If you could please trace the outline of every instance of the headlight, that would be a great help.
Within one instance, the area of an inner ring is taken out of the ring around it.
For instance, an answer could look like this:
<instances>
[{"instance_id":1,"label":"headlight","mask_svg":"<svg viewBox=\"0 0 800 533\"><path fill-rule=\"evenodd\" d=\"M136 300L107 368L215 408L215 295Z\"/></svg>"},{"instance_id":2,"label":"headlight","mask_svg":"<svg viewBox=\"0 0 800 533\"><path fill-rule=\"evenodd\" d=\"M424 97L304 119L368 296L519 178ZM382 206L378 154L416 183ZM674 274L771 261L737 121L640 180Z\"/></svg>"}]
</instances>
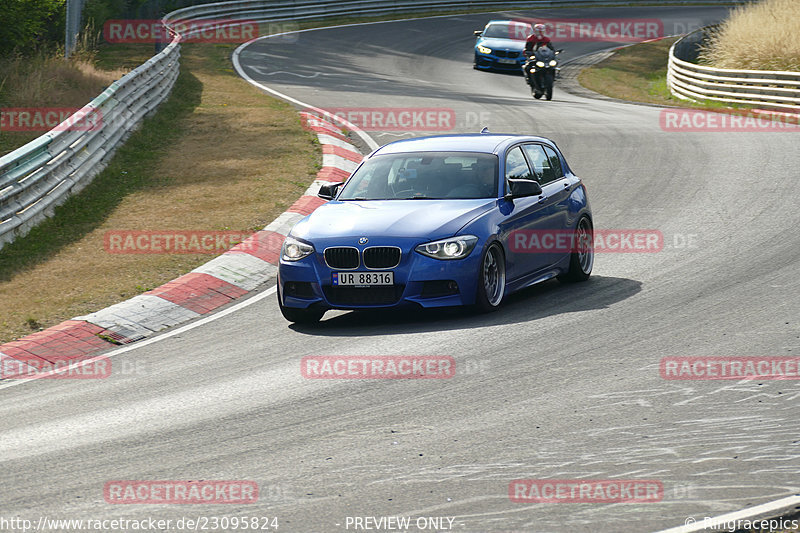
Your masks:
<instances>
[{"instance_id":1,"label":"headlight","mask_svg":"<svg viewBox=\"0 0 800 533\"><path fill-rule=\"evenodd\" d=\"M552 60L549 62L549 66L551 67L555 67L557 65L557 61L556 60Z\"/></svg>"},{"instance_id":2,"label":"headlight","mask_svg":"<svg viewBox=\"0 0 800 533\"><path fill-rule=\"evenodd\" d=\"M537 61L535 65L541 68L545 67L545 63L542 61Z\"/></svg>"},{"instance_id":3,"label":"headlight","mask_svg":"<svg viewBox=\"0 0 800 533\"><path fill-rule=\"evenodd\" d=\"M530 71L531 73L535 73L536 71L536 69L535 68L531 68Z\"/></svg>"},{"instance_id":4,"label":"headlight","mask_svg":"<svg viewBox=\"0 0 800 533\"><path fill-rule=\"evenodd\" d=\"M446 260L460 259L469 255L474 248L478 240L477 236L465 235L431 242L419 245L414 249L418 252L431 258Z\"/></svg>"},{"instance_id":5,"label":"headlight","mask_svg":"<svg viewBox=\"0 0 800 533\"><path fill-rule=\"evenodd\" d=\"M485 54L489 54L493 51L489 48L484 46L479 45L478 47L478 51L481 53Z\"/></svg>"},{"instance_id":6,"label":"headlight","mask_svg":"<svg viewBox=\"0 0 800 533\"><path fill-rule=\"evenodd\" d=\"M281 251L281 259L288 261L297 261L308 256L314 252L314 248L309 244L302 242L291 237L287 237L283 243Z\"/></svg>"}]
</instances>

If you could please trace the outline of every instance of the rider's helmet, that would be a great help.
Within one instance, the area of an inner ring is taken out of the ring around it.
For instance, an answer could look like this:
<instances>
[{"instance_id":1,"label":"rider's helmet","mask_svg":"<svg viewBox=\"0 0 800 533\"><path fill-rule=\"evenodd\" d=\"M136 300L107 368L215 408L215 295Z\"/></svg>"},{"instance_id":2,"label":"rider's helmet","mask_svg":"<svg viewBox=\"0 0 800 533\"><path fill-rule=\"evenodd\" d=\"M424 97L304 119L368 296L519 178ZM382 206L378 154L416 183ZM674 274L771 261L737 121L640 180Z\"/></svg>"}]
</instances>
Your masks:
<instances>
[{"instance_id":1,"label":"rider's helmet","mask_svg":"<svg viewBox=\"0 0 800 533\"><path fill-rule=\"evenodd\" d=\"M546 27L544 24L540 23L534 25L533 29L535 34L539 37L541 37L545 31Z\"/></svg>"}]
</instances>

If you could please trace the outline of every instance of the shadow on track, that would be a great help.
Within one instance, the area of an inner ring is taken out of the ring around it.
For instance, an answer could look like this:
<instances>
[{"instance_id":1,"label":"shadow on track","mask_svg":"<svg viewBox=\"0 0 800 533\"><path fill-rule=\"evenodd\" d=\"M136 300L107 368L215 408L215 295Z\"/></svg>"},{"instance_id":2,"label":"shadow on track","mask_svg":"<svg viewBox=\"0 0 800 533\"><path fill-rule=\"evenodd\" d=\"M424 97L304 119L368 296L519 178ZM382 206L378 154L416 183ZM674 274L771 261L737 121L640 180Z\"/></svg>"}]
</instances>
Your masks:
<instances>
[{"instance_id":1,"label":"shadow on track","mask_svg":"<svg viewBox=\"0 0 800 533\"><path fill-rule=\"evenodd\" d=\"M606 308L641 292L641 282L625 278L594 276L588 282L577 284L563 284L555 280L542 283L516 293L508 297L499 311L488 314L479 314L466 308L385 310L354 311L335 316L314 325L303 325L293 324L288 327L299 333L320 336L375 336L477 328L499 325L528 322L550 316L582 311Z\"/></svg>"}]
</instances>

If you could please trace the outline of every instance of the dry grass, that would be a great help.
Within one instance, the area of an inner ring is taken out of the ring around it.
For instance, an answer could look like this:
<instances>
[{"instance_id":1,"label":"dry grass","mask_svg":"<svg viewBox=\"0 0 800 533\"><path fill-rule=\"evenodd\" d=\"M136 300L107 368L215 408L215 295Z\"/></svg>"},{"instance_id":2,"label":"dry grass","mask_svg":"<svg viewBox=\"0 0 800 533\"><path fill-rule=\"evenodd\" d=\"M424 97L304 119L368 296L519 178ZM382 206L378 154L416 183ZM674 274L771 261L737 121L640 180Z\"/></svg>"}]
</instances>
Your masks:
<instances>
[{"instance_id":1,"label":"dry grass","mask_svg":"<svg viewBox=\"0 0 800 533\"><path fill-rule=\"evenodd\" d=\"M124 75L125 69L102 70L96 67L94 59L86 54L77 55L67 60L60 56L49 52L40 52L30 57L13 56L0 59L0 108L30 107L39 108L50 108L81 107L88 103L113 81ZM45 132L0 132L0 156L21 146Z\"/></svg>"},{"instance_id":2,"label":"dry grass","mask_svg":"<svg viewBox=\"0 0 800 533\"><path fill-rule=\"evenodd\" d=\"M666 72L669 47L677 39L671 38L649 43L639 44L623 48L615 52L612 56L597 64L585 69L579 74L578 79L583 86L605 95L626 100L669 105L679 105L670 95L666 85Z\"/></svg>"},{"instance_id":3,"label":"dry grass","mask_svg":"<svg viewBox=\"0 0 800 533\"><path fill-rule=\"evenodd\" d=\"M0 272L0 299L3 303L0 321L0 343L131 297L170 280L211 259L211 255L122 255L105 253L102 238L107 230L145 229L158 230L221 230L250 231L262 228L300 196L314 178L320 157L313 136L301 129L297 113L288 105L267 97L233 74L228 58L232 47L227 45L187 45L182 50L183 87L176 87L177 99L197 99L196 105L175 121L168 122L164 134L175 135L153 162L134 160L125 167L113 163L95 182L122 180L140 179L146 182L125 195L80 237L32 264ZM137 144L151 142L140 137L131 139L125 147L143 152L153 148L136 148ZM146 126L137 134L154 135Z\"/></svg>"},{"instance_id":4,"label":"dry grass","mask_svg":"<svg viewBox=\"0 0 800 533\"><path fill-rule=\"evenodd\" d=\"M712 101L695 102L676 98L671 95L666 81L668 54L670 47L678 38L670 38L653 42L637 44L619 49L613 55L597 64L582 70L577 78L580 84L596 92L624 100L669 106L713 110L732 107L730 105Z\"/></svg>"},{"instance_id":5,"label":"dry grass","mask_svg":"<svg viewBox=\"0 0 800 533\"><path fill-rule=\"evenodd\" d=\"M113 81L124 75L125 71L120 69L111 71L99 70L91 59L81 58L65 59L59 56L39 54L32 59L17 56L0 60L0 71L4 73L0 85L0 102L5 107L29 107L38 106L61 107L80 107L89 102Z\"/></svg>"},{"instance_id":6,"label":"dry grass","mask_svg":"<svg viewBox=\"0 0 800 533\"><path fill-rule=\"evenodd\" d=\"M800 0L763 0L760 2L737 7L721 25L701 51L700 58L701 62L721 68L800 71Z\"/></svg>"}]
</instances>

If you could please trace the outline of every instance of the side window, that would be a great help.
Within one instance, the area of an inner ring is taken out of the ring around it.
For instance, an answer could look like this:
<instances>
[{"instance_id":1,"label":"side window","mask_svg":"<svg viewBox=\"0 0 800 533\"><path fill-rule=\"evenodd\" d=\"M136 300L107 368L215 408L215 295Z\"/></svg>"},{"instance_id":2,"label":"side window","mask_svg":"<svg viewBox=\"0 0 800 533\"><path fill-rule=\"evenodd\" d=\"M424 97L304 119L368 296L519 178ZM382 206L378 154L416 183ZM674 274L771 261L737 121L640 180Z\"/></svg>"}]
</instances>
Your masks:
<instances>
[{"instance_id":1,"label":"side window","mask_svg":"<svg viewBox=\"0 0 800 533\"><path fill-rule=\"evenodd\" d=\"M549 181L547 171L549 168L547 158L542 146L537 144L525 144L523 147L534 174L534 179L543 185Z\"/></svg>"},{"instance_id":2,"label":"side window","mask_svg":"<svg viewBox=\"0 0 800 533\"><path fill-rule=\"evenodd\" d=\"M550 162L550 167L552 168L555 180L560 179L565 176L562 168L560 159L557 153L549 146L545 146L545 150L547 154L548 161Z\"/></svg>"},{"instance_id":3,"label":"side window","mask_svg":"<svg viewBox=\"0 0 800 533\"><path fill-rule=\"evenodd\" d=\"M532 175L522 151L518 146L507 152L505 170L506 186L506 190L508 190L507 179L534 179Z\"/></svg>"}]
</instances>

